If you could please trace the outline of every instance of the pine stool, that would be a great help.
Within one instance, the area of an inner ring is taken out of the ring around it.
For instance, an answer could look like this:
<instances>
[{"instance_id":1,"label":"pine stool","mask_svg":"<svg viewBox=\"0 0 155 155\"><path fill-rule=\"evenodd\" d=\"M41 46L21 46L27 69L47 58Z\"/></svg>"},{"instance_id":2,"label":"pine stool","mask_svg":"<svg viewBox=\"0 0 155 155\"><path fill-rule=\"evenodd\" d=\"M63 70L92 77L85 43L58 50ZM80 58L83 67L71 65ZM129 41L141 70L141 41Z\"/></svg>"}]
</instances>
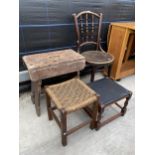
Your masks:
<instances>
[{"instance_id":1,"label":"pine stool","mask_svg":"<svg viewBox=\"0 0 155 155\"><path fill-rule=\"evenodd\" d=\"M97 116L98 101L98 97L95 91L94 91L90 88L83 82L77 78L73 78L73 79L57 84L45 87L45 90L47 102L47 107L49 120L55 119L57 123L61 130L62 141L62 145L64 146L67 145L67 136L84 126L90 123L90 127L93 128L96 126ZM91 120L84 122L75 127L70 129L71 130L67 130L67 114L83 108L86 107L92 104L93 106L93 108ZM54 112L55 108L56 110L57 108L60 113L60 121ZM54 105L54 106L51 105L51 101Z\"/></svg>"}]
</instances>

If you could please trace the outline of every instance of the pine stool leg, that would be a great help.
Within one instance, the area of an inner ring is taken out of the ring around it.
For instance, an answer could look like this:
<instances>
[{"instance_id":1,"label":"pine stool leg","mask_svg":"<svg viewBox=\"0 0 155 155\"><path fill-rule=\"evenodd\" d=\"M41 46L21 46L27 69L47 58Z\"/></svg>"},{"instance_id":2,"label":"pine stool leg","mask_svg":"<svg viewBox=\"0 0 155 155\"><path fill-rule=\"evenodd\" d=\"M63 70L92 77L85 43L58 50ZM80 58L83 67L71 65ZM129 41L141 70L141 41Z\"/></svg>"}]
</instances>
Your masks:
<instances>
[{"instance_id":1,"label":"pine stool leg","mask_svg":"<svg viewBox=\"0 0 155 155\"><path fill-rule=\"evenodd\" d=\"M125 100L124 106L121 111L121 115L124 116L127 110L128 101L129 101L132 95L131 91L128 97L126 97L126 102Z\"/></svg>"}]
</instances>

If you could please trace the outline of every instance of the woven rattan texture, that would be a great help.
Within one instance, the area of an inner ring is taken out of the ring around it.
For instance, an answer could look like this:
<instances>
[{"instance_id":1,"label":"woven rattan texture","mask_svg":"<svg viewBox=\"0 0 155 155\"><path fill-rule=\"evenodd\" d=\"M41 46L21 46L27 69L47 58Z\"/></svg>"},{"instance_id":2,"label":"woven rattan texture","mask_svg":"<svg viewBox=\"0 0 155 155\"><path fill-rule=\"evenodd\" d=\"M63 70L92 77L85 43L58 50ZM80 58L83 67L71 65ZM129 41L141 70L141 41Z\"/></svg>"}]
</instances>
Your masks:
<instances>
[{"instance_id":1,"label":"woven rattan texture","mask_svg":"<svg viewBox=\"0 0 155 155\"><path fill-rule=\"evenodd\" d=\"M108 53L100 51L85 51L87 52L83 52L82 55L87 59L85 60L89 63L96 64L107 64L113 62L113 56L112 56Z\"/></svg>"},{"instance_id":2,"label":"woven rattan texture","mask_svg":"<svg viewBox=\"0 0 155 155\"><path fill-rule=\"evenodd\" d=\"M97 97L96 93L83 82L80 80L76 78L69 80L65 82L58 84L46 87L46 92L50 98L54 103L57 107L59 109L63 109L68 112L74 111L78 109L82 108L97 101Z\"/></svg>"}]
</instances>

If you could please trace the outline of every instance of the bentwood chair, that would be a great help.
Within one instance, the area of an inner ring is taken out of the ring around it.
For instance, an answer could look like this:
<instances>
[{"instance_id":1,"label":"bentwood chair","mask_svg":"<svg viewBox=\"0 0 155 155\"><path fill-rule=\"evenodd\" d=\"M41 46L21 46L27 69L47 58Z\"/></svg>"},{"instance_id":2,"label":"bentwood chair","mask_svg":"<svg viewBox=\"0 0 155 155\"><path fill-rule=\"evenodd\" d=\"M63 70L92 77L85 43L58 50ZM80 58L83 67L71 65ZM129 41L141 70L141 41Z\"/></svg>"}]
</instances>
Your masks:
<instances>
[{"instance_id":1,"label":"bentwood chair","mask_svg":"<svg viewBox=\"0 0 155 155\"><path fill-rule=\"evenodd\" d=\"M74 18L75 25L77 37L77 51L83 55L86 59L87 65L88 63L91 67L91 82L95 81L94 80L95 73L98 68L106 68L108 71L108 76L110 73L111 65L114 59L114 58L111 54L107 53L102 49L101 44L101 36L102 18L103 17L102 13L98 14L90 11L84 11L77 14L73 14ZM82 51L82 48L86 48L86 51ZM92 49L86 47L92 47L96 49Z\"/></svg>"}]
</instances>

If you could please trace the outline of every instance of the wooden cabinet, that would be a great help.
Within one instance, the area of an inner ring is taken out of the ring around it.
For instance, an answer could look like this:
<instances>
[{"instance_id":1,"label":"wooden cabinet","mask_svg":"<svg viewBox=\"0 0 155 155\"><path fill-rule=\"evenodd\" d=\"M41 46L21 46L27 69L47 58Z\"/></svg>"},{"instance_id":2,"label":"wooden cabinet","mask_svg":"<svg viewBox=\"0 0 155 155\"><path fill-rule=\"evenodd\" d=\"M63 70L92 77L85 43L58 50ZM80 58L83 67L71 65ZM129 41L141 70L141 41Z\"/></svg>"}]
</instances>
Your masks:
<instances>
[{"instance_id":1,"label":"wooden cabinet","mask_svg":"<svg viewBox=\"0 0 155 155\"><path fill-rule=\"evenodd\" d=\"M115 23L111 23L109 27L108 38L108 53L112 54L115 58L114 62L111 69L110 77L115 80L120 79L129 75L134 74L135 70L135 23L133 22L123 22L125 23L119 22L113 22Z\"/></svg>"}]
</instances>

